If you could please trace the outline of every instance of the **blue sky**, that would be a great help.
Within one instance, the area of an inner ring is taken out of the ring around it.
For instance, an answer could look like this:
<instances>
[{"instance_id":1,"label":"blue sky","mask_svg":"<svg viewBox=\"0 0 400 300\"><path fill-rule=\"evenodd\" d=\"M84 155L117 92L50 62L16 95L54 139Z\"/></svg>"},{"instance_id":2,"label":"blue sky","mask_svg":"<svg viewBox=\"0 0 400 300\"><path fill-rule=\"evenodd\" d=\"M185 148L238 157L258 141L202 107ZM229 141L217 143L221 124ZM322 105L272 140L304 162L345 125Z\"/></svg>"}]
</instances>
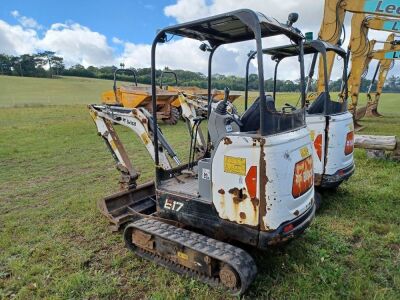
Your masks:
<instances>
[{"instance_id":1,"label":"blue sky","mask_svg":"<svg viewBox=\"0 0 400 300\"><path fill-rule=\"evenodd\" d=\"M117 0L113 1L107 0L88 1L82 0L55 1L47 0L11 0L7 1L3 0L0 6L0 18L11 24L16 24L19 22L11 15L11 11L17 10L22 15L35 19L38 23L48 29L52 24L72 21L88 27L92 30L99 32L105 35L109 38L115 37L137 43L150 43L157 28L161 28L176 22L173 18L165 16L163 10L165 6L175 3L177 1L171 0L130 0Z\"/></svg>"}]
</instances>

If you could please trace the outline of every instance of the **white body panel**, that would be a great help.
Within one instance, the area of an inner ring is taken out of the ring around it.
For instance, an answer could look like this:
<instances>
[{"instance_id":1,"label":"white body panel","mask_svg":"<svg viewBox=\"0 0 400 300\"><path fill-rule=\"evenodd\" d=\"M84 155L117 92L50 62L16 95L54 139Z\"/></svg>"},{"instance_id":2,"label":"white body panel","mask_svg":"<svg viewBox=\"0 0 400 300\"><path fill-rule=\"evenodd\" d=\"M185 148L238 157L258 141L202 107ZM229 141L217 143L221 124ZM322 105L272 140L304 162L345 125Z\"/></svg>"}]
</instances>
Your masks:
<instances>
[{"instance_id":1,"label":"white body panel","mask_svg":"<svg viewBox=\"0 0 400 300\"><path fill-rule=\"evenodd\" d=\"M311 155L312 148L307 128L302 128L293 131L266 137L254 136L254 137L235 135L230 136L220 142L213 157L212 170L212 193L213 203L220 217L233 222L254 226L261 225L261 228L268 231L277 229L283 223L294 219L304 213L313 205L314 191L313 186L305 193L296 199L292 195L292 188L296 163ZM246 176L252 166L257 166L257 186L256 197L251 199L247 189ZM242 166L238 166L236 174L228 171L226 167L226 157L230 157L245 160L245 172L240 170ZM235 194L239 189L244 193L239 200ZM261 173L265 166L265 174ZM309 176L314 176L311 170ZM262 197L262 190L266 192Z\"/></svg>"},{"instance_id":2,"label":"white body panel","mask_svg":"<svg viewBox=\"0 0 400 300\"><path fill-rule=\"evenodd\" d=\"M296 199L292 196L292 190L294 171L296 163L304 159L301 153L301 149L307 148L309 155L313 154L308 129L303 128L292 132L271 136L266 138L265 152L267 165L266 170L268 181L266 185L266 193L267 213L263 218L263 222L267 230L273 230L278 228L282 223L293 219L307 211L313 205L314 199L314 190L313 186L304 194Z\"/></svg>"},{"instance_id":3,"label":"white body panel","mask_svg":"<svg viewBox=\"0 0 400 300\"><path fill-rule=\"evenodd\" d=\"M311 139L313 143L313 153L314 171L316 175L335 175L338 171L346 168L353 164L353 153L345 155L346 138L348 133L354 130L352 114L346 111L345 113L334 115L328 117L321 115L307 115L306 118L307 126L310 132ZM322 136L322 151L321 159L318 157L314 143L320 133ZM329 128L325 129L328 123Z\"/></svg>"},{"instance_id":4,"label":"white body panel","mask_svg":"<svg viewBox=\"0 0 400 300\"><path fill-rule=\"evenodd\" d=\"M227 136L231 143L225 143L226 138L221 141L214 156L212 164L212 195L213 203L220 217L220 218L241 224L246 224L252 226L258 226L259 222L259 205L253 205L246 186L245 177L249 170L253 166L257 166L257 187L260 182L260 142L256 141L256 146L253 146L253 138L240 136ZM241 174L237 174L225 172L225 157L241 158L245 159L245 171ZM235 196L233 193L237 190L242 190L245 199L239 202L234 200ZM260 189L257 188L256 198L260 199ZM241 217L242 211L245 215Z\"/></svg>"},{"instance_id":5,"label":"white body panel","mask_svg":"<svg viewBox=\"0 0 400 300\"><path fill-rule=\"evenodd\" d=\"M325 175L333 175L338 171L350 166L354 163L353 152L349 155L345 155L345 151L346 139L348 133L354 131L353 118L351 112L346 112L346 113L330 116L329 121L328 137L327 162L325 168Z\"/></svg>"}]
</instances>

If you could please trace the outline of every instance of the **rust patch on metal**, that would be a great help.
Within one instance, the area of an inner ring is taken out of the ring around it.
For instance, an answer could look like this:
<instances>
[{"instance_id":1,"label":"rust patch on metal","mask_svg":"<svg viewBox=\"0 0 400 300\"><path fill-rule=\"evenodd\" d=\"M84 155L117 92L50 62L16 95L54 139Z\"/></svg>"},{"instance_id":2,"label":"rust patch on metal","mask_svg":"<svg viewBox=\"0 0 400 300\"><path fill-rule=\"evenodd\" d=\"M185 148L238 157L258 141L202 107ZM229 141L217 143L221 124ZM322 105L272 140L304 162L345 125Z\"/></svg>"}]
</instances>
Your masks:
<instances>
[{"instance_id":1,"label":"rust patch on metal","mask_svg":"<svg viewBox=\"0 0 400 300\"><path fill-rule=\"evenodd\" d=\"M219 276L223 285L231 289L233 289L237 287L240 279L239 279L237 274L228 266L225 266L220 270L219 275Z\"/></svg>"},{"instance_id":2,"label":"rust patch on metal","mask_svg":"<svg viewBox=\"0 0 400 300\"><path fill-rule=\"evenodd\" d=\"M277 245L278 245L287 241L293 238L294 237L292 234L288 236L283 238L281 236L277 236L272 239L268 242L268 245L272 246Z\"/></svg>"},{"instance_id":3,"label":"rust patch on metal","mask_svg":"<svg viewBox=\"0 0 400 300\"><path fill-rule=\"evenodd\" d=\"M314 172L314 185L316 186L320 186L322 181L322 175L320 174L315 174Z\"/></svg>"},{"instance_id":4,"label":"rust patch on metal","mask_svg":"<svg viewBox=\"0 0 400 300\"><path fill-rule=\"evenodd\" d=\"M230 189L229 192L229 193L234 195L238 195L240 191L239 189L235 187L235 188Z\"/></svg>"},{"instance_id":5,"label":"rust patch on metal","mask_svg":"<svg viewBox=\"0 0 400 300\"><path fill-rule=\"evenodd\" d=\"M251 198L251 201L253 205L254 211L256 211L258 206L260 202L258 198Z\"/></svg>"},{"instance_id":6,"label":"rust patch on metal","mask_svg":"<svg viewBox=\"0 0 400 300\"><path fill-rule=\"evenodd\" d=\"M225 193L224 188L223 190L222 188L218 190L218 193L224 195Z\"/></svg>"},{"instance_id":7,"label":"rust patch on metal","mask_svg":"<svg viewBox=\"0 0 400 300\"><path fill-rule=\"evenodd\" d=\"M234 196L233 199L234 204L238 204L243 201L247 198L247 194L243 192L243 189L239 189L235 187L235 188L230 189L229 192L231 194Z\"/></svg>"},{"instance_id":8,"label":"rust patch on metal","mask_svg":"<svg viewBox=\"0 0 400 300\"><path fill-rule=\"evenodd\" d=\"M260 144L260 164L259 162L260 168L260 196L259 203L260 201L259 210L259 218L260 226L261 230L268 230L265 225L263 219L264 215L265 217L267 213L266 188L266 187L268 180L268 179L266 175L266 168L265 151L264 147L265 143L265 139L262 138L259 140Z\"/></svg>"},{"instance_id":9,"label":"rust patch on metal","mask_svg":"<svg viewBox=\"0 0 400 300\"><path fill-rule=\"evenodd\" d=\"M240 212L240 214L239 215L241 219L246 219L246 214L244 212Z\"/></svg>"},{"instance_id":10,"label":"rust patch on metal","mask_svg":"<svg viewBox=\"0 0 400 300\"><path fill-rule=\"evenodd\" d=\"M148 234L139 230L137 230L135 229L132 233L132 239L133 243L137 244L142 247L146 249L153 250L154 248L154 241L151 234Z\"/></svg>"},{"instance_id":11,"label":"rust patch on metal","mask_svg":"<svg viewBox=\"0 0 400 300\"><path fill-rule=\"evenodd\" d=\"M228 145L232 144L232 140L230 138L226 137L222 140L224 140L224 144L227 145Z\"/></svg>"},{"instance_id":12,"label":"rust patch on metal","mask_svg":"<svg viewBox=\"0 0 400 300\"><path fill-rule=\"evenodd\" d=\"M297 209L294 213L295 216L298 216L299 215L299 211Z\"/></svg>"}]
</instances>

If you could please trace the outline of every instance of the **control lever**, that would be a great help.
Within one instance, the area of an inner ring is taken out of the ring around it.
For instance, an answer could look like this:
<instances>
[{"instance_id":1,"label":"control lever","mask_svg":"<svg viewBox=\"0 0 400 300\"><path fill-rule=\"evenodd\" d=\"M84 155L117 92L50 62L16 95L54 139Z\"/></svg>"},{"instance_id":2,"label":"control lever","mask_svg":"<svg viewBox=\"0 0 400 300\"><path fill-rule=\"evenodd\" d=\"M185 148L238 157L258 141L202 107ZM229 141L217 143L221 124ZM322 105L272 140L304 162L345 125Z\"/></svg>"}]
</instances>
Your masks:
<instances>
[{"instance_id":1,"label":"control lever","mask_svg":"<svg viewBox=\"0 0 400 300\"><path fill-rule=\"evenodd\" d=\"M225 115L227 114L227 110L229 95L230 89L226 87L224 90L224 100L219 102L215 110L215 112L221 115Z\"/></svg>"},{"instance_id":2,"label":"control lever","mask_svg":"<svg viewBox=\"0 0 400 300\"><path fill-rule=\"evenodd\" d=\"M291 111L294 111L298 109L294 106L288 103L285 103L285 107L283 107L283 110L285 113L285 109L291 109Z\"/></svg>"}]
</instances>

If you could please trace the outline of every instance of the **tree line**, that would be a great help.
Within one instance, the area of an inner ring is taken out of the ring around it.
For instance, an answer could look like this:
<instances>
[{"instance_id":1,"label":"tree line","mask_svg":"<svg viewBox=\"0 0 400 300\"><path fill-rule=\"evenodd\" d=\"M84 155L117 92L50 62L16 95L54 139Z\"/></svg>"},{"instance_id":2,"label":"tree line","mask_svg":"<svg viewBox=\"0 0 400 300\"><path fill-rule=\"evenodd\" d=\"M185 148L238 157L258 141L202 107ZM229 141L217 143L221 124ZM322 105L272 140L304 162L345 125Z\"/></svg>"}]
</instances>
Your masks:
<instances>
[{"instance_id":1,"label":"tree line","mask_svg":"<svg viewBox=\"0 0 400 300\"><path fill-rule=\"evenodd\" d=\"M56 78L59 76L72 76L105 79L113 79L114 71L118 68L115 66L109 66L97 67L93 66L85 67L83 65L77 64L70 67L66 67L63 58L50 51L45 51L35 54L27 54L16 56L0 54L0 71L2 75L16 76ZM179 86L197 86L201 88L207 88L207 76L199 72L194 72L183 70L173 70L177 75ZM213 77L213 88L222 89L228 87L233 90L243 91L245 88L245 78L240 76L216 74ZM299 91L299 80L277 80L276 88L278 92L295 92ZM396 76L392 75L386 82L384 92L400 93L400 76ZM134 69L137 75L137 79L138 83L147 84L151 84L150 68ZM258 74L250 74L248 83L250 90L258 90ZM163 83L166 85L175 85L175 78L170 74L163 75ZM341 79L330 81L330 89L333 91L339 91L341 87ZM363 78L361 85L361 92L367 92L372 80ZM272 92L274 83L272 77L265 81L265 89ZM134 81L133 77L126 74L118 75L118 80L129 81ZM156 73L157 78L160 78L162 71L158 69ZM315 80L312 85L315 89Z\"/></svg>"}]
</instances>

